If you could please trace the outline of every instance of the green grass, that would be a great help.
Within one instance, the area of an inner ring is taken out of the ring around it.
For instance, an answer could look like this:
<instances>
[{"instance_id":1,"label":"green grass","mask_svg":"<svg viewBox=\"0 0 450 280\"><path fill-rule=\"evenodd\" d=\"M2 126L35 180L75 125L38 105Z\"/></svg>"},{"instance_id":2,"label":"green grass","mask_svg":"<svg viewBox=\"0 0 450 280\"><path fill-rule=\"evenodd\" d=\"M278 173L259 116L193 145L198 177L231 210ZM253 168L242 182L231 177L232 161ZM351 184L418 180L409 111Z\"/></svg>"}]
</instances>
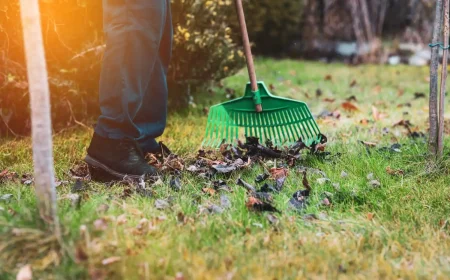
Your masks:
<instances>
[{"instance_id":1,"label":"green grass","mask_svg":"<svg viewBox=\"0 0 450 280\"><path fill-rule=\"evenodd\" d=\"M373 66L348 67L340 64L325 64L286 60L258 59L257 64L259 79L272 85L276 94L305 101L315 115L324 110L341 110L341 119L318 120L322 131L330 139L326 150L336 155L326 160L307 154L290 172L285 188L275 199L275 204L282 212L277 225L272 225L265 214L250 213L245 206L246 192L233 182L240 176L251 182L262 169L261 165L228 177L217 177L227 181L234 191L228 194L233 206L222 214L201 214L194 201L200 196L200 204L219 203L220 195L211 196L201 193L208 181L187 174L183 175L183 190L178 193L171 190L167 182L154 188L154 198L146 198L138 195L122 198L124 186L106 186L89 181L79 209L74 209L66 197L73 183L67 171L83 159L92 131L80 127L67 130L54 136L56 171L59 180L70 180L69 184L58 187L59 213L64 233L64 258L52 258L51 250L58 250L53 243L40 246L37 239L47 235L44 228L38 221L32 187L9 181L0 186L0 194L14 194L10 202L0 202L0 248L18 239L11 233L13 229L35 229L23 246L38 245L29 251L18 245L0 255L0 279L14 279L16 271L25 263L31 263L35 274L41 279L174 279L179 272L187 279L317 279L321 278L396 279L448 279L450 272L450 225L446 224L450 217L449 161L445 160L434 166L428 161L426 139L408 139L403 128L393 127L394 123L402 119L410 120L414 125L414 130L427 132L427 98L414 99L414 92L428 92L428 68ZM225 88L234 88L238 96L244 89L247 72L243 71L223 81L224 88L214 88L214 96L200 95L196 107L186 112L170 115L166 134L161 138L173 151L184 157L194 156L201 142L206 121L203 107L225 99ZM0 171L7 168L20 174L32 172L30 139L0 141ZM310 172L308 176L313 189L311 205L302 215L290 210L287 203L293 192L302 188L299 166L318 168L327 174L332 182L321 185L316 180L322 176ZM345 112L340 104L352 94L357 98L358 112ZM154 200L174 196L172 209L160 211L154 207ZM378 148L398 142L402 144L401 153L377 152ZM332 204L329 208L318 205L325 191L333 193ZM381 188L371 188L367 176L371 172L381 183ZM95 230L94 221L104 218L107 230ZM405 171L401 176L390 175L386 171L387 166ZM368 153L359 140L378 143ZM103 266L102 259L119 256L119 262ZM375 122L372 113L372 106L386 116ZM314 213L320 218L305 221L303 214ZM149 230L143 234L136 229L140 222ZM20 258L7 261L14 251ZM333 103L323 102L324 98L336 99ZM56 263L41 271L52 259ZM322 97L316 97L316 89L322 90ZM336 190L331 183L340 183L340 189ZM110 206L106 212L100 209L106 204ZM397 107L409 102L411 107ZM180 223L178 216L183 216L185 221ZM343 170L349 177L340 177ZM388 128L388 133L382 134L383 128ZM357 85L349 87L354 79ZM331 74L331 81L324 78Z\"/></svg>"}]
</instances>

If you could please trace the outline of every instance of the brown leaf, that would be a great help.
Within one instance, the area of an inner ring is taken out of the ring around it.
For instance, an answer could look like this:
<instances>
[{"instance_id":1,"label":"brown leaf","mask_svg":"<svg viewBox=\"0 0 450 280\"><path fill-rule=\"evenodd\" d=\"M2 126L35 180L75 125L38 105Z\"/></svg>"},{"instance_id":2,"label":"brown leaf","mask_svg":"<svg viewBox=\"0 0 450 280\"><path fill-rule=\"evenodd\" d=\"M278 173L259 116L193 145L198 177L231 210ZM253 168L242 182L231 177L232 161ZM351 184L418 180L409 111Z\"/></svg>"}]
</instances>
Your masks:
<instances>
[{"instance_id":1,"label":"brown leaf","mask_svg":"<svg viewBox=\"0 0 450 280\"><path fill-rule=\"evenodd\" d=\"M326 75L324 78L325 81L331 81L332 80L332 76L330 75Z\"/></svg>"},{"instance_id":2,"label":"brown leaf","mask_svg":"<svg viewBox=\"0 0 450 280\"><path fill-rule=\"evenodd\" d=\"M321 89L316 89L316 97L319 97L323 95L321 94L323 94Z\"/></svg>"},{"instance_id":3,"label":"brown leaf","mask_svg":"<svg viewBox=\"0 0 450 280\"><path fill-rule=\"evenodd\" d=\"M360 124L364 125L368 125L369 121L366 119L362 119L361 121L360 119Z\"/></svg>"},{"instance_id":4,"label":"brown leaf","mask_svg":"<svg viewBox=\"0 0 450 280\"><path fill-rule=\"evenodd\" d=\"M404 89L398 89L397 95L398 97L403 96L404 92Z\"/></svg>"},{"instance_id":5,"label":"brown leaf","mask_svg":"<svg viewBox=\"0 0 450 280\"><path fill-rule=\"evenodd\" d=\"M354 87L356 84L357 86L357 84L356 80L352 80L352 81L349 86L352 87Z\"/></svg>"},{"instance_id":6,"label":"brown leaf","mask_svg":"<svg viewBox=\"0 0 450 280\"><path fill-rule=\"evenodd\" d=\"M22 267L21 267L17 275L16 276L16 280L32 280L32 270L30 265L26 265Z\"/></svg>"},{"instance_id":7,"label":"brown leaf","mask_svg":"<svg viewBox=\"0 0 450 280\"><path fill-rule=\"evenodd\" d=\"M404 173L404 171L400 169L394 170L396 169L391 169L391 167L389 166L387 167L386 168L386 172L391 175L403 175Z\"/></svg>"},{"instance_id":8,"label":"brown leaf","mask_svg":"<svg viewBox=\"0 0 450 280\"><path fill-rule=\"evenodd\" d=\"M102 264L106 266L107 265L109 265L120 261L121 259L121 257L117 256L113 256L115 257L110 257L103 260L102 259Z\"/></svg>"},{"instance_id":9,"label":"brown leaf","mask_svg":"<svg viewBox=\"0 0 450 280\"><path fill-rule=\"evenodd\" d=\"M287 177L289 172L288 173L288 169L284 168L272 168L270 169L270 173L272 177L272 178L276 180L285 177Z\"/></svg>"},{"instance_id":10,"label":"brown leaf","mask_svg":"<svg viewBox=\"0 0 450 280\"><path fill-rule=\"evenodd\" d=\"M335 102L336 99L332 98L324 98L323 101L326 102L332 103Z\"/></svg>"},{"instance_id":11,"label":"brown leaf","mask_svg":"<svg viewBox=\"0 0 450 280\"><path fill-rule=\"evenodd\" d=\"M302 183L305 189L307 190L311 190L311 187L309 183L307 178L307 174L306 171L303 171L303 176Z\"/></svg>"},{"instance_id":12,"label":"brown leaf","mask_svg":"<svg viewBox=\"0 0 450 280\"><path fill-rule=\"evenodd\" d=\"M76 263L80 263L85 261L89 258L83 247L80 245L78 245L75 250L75 261Z\"/></svg>"},{"instance_id":13,"label":"brown leaf","mask_svg":"<svg viewBox=\"0 0 450 280\"><path fill-rule=\"evenodd\" d=\"M367 213L367 218L370 222L371 221L373 220L374 214L372 213Z\"/></svg>"},{"instance_id":14,"label":"brown leaf","mask_svg":"<svg viewBox=\"0 0 450 280\"><path fill-rule=\"evenodd\" d=\"M353 111L359 111L359 108L355 105L350 102L345 102L341 104L341 105L344 110L352 112Z\"/></svg>"},{"instance_id":15,"label":"brown leaf","mask_svg":"<svg viewBox=\"0 0 450 280\"><path fill-rule=\"evenodd\" d=\"M378 85L374 87L373 90L374 92L378 94L379 93L381 92L381 88L382 89L380 85Z\"/></svg>"},{"instance_id":16,"label":"brown leaf","mask_svg":"<svg viewBox=\"0 0 450 280\"><path fill-rule=\"evenodd\" d=\"M426 98L426 97L425 93L421 92L417 92L415 93L414 94L414 98L417 99L422 98Z\"/></svg>"},{"instance_id":17,"label":"brown leaf","mask_svg":"<svg viewBox=\"0 0 450 280\"><path fill-rule=\"evenodd\" d=\"M378 143L366 141L360 141L361 143L368 147L375 147L377 144Z\"/></svg>"},{"instance_id":18,"label":"brown leaf","mask_svg":"<svg viewBox=\"0 0 450 280\"><path fill-rule=\"evenodd\" d=\"M215 189L211 188L203 188L202 191L206 194L208 194L212 196L215 195L216 191Z\"/></svg>"},{"instance_id":19,"label":"brown leaf","mask_svg":"<svg viewBox=\"0 0 450 280\"><path fill-rule=\"evenodd\" d=\"M275 86L273 84L269 84L269 87L270 91L275 91Z\"/></svg>"},{"instance_id":20,"label":"brown leaf","mask_svg":"<svg viewBox=\"0 0 450 280\"><path fill-rule=\"evenodd\" d=\"M103 218L99 219L98 219L94 221L94 228L99 231L103 231L107 229L108 227L108 225L105 219Z\"/></svg>"},{"instance_id":21,"label":"brown leaf","mask_svg":"<svg viewBox=\"0 0 450 280\"><path fill-rule=\"evenodd\" d=\"M249 197L247 202L246 204L247 208L252 208L254 205L258 204L262 204L262 202L258 199L252 196L250 197Z\"/></svg>"},{"instance_id":22,"label":"brown leaf","mask_svg":"<svg viewBox=\"0 0 450 280\"><path fill-rule=\"evenodd\" d=\"M269 212L279 212L279 213L281 212L269 203L267 202L263 202L257 198L250 196L247 201L246 206L249 210L260 212L268 211Z\"/></svg>"},{"instance_id":23,"label":"brown leaf","mask_svg":"<svg viewBox=\"0 0 450 280\"><path fill-rule=\"evenodd\" d=\"M177 272L176 277L175 275L175 280L185 280L185 278L182 272Z\"/></svg>"},{"instance_id":24,"label":"brown leaf","mask_svg":"<svg viewBox=\"0 0 450 280\"><path fill-rule=\"evenodd\" d=\"M123 214L117 217L117 223L118 225L122 225L126 223L127 223L127 219L126 214Z\"/></svg>"},{"instance_id":25,"label":"brown leaf","mask_svg":"<svg viewBox=\"0 0 450 280\"><path fill-rule=\"evenodd\" d=\"M372 106L372 111L373 117L375 121L379 121L381 118L381 116L378 110L375 106Z\"/></svg>"},{"instance_id":26,"label":"brown leaf","mask_svg":"<svg viewBox=\"0 0 450 280\"><path fill-rule=\"evenodd\" d=\"M322 205L325 206L330 206L331 204L328 198L324 198L321 202Z\"/></svg>"},{"instance_id":27,"label":"brown leaf","mask_svg":"<svg viewBox=\"0 0 450 280\"><path fill-rule=\"evenodd\" d=\"M352 101L357 102L357 100L356 96L353 95L351 96L347 98L346 97L346 101L351 102Z\"/></svg>"},{"instance_id":28,"label":"brown leaf","mask_svg":"<svg viewBox=\"0 0 450 280\"><path fill-rule=\"evenodd\" d=\"M323 151L321 152L325 151L326 146L326 142L325 144L320 143L315 146L315 151Z\"/></svg>"}]
</instances>

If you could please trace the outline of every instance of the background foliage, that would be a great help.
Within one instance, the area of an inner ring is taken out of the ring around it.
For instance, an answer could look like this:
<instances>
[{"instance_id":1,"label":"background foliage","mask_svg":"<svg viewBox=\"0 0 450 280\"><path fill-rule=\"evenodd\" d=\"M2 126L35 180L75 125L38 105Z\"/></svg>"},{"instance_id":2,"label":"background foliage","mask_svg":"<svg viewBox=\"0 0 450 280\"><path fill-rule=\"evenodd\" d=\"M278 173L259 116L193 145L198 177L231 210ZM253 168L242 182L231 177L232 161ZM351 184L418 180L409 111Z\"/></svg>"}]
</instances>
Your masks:
<instances>
[{"instance_id":1,"label":"background foliage","mask_svg":"<svg viewBox=\"0 0 450 280\"><path fill-rule=\"evenodd\" d=\"M97 100L99 75L103 50L102 13L102 0L41 0L42 20L52 96L52 110L54 125L57 130L63 128L77 120L81 120L98 115L98 104ZM217 81L234 73L243 66L244 60L241 49L241 40L233 0L172 0L174 31L174 40L173 57L168 78L172 109L186 105L194 93L199 92L212 81ZM305 42L312 42L312 57L324 56L322 49L328 50L334 40L354 40L353 25L348 19L348 0L244 0L250 37L254 45L253 53L269 56L297 55L296 48L304 49ZM0 0L0 136L7 134L26 134L29 129L29 112L25 65L23 53L19 7L18 0ZM429 23L433 16L433 0L410 0L406 1L392 0L376 0L385 2L388 7L383 27L383 36L394 37L399 34L404 38L425 38L422 43L426 42L431 29Z\"/></svg>"}]
</instances>

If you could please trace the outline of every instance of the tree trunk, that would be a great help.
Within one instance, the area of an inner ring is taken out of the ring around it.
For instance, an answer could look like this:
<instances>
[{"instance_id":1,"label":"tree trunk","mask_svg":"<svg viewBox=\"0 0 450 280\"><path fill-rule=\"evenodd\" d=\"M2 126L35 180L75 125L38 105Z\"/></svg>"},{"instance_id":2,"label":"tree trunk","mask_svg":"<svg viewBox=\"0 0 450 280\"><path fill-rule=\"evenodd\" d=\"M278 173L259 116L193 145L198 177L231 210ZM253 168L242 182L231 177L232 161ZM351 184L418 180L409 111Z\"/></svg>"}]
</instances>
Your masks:
<instances>
[{"instance_id":1,"label":"tree trunk","mask_svg":"<svg viewBox=\"0 0 450 280\"><path fill-rule=\"evenodd\" d=\"M448 49L444 49L443 53L443 57L441 77L440 95L439 102L439 116L438 139L438 158L441 158L443 154L444 140L444 119L445 97L446 85L447 73L448 53ZM448 47L449 43L449 0L444 0L444 38L443 43L445 47Z\"/></svg>"},{"instance_id":2,"label":"tree trunk","mask_svg":"<svg viewBox=\"0 0 450 280\"><path fill-rule=\"evenodd\" d=\"M52 150L52 137L48 78L42 36L39 5L39 0L21 0L21 14L23 30L25 53L26 58L31 107L32 127L32 139L35 187L40 215L45 222L54 227L55 233L59 235L59 225L56 210L56 195L54 177L53 159Z\"/></svg>"},{"instance_id":3,"label":"tree trunk","mask_svg":"<svg viewBox=\"0 0 450 280\"><path fill-rule=\"evenodd\" d=\"M430 79L430 87L429 110L429 124L430 128L429 141L429 150L430 154L436 156L438 148L437 146L438 132L438 91L438 87L439 47L434 47L431 51ZM436 5L436 10L433 33L432 39L432 43L438 43L440 40L442 21L442 0L437 0Z\"/></svg>"}]
</instances>

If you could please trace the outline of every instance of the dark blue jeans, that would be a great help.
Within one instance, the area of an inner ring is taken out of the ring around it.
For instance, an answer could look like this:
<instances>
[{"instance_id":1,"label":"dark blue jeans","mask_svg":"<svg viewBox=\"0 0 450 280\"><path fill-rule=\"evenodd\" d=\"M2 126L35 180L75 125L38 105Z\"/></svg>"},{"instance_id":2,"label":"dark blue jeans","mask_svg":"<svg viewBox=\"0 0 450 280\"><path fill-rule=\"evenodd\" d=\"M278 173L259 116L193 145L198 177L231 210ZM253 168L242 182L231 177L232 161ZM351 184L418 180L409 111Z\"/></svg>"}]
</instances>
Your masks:
<instances>
[{"instance_id":1,"label":"dark blue jeans","mask_svg":"<svg viewBox=\"0 0 450 280\"><path fill-rule=\"evenodd\" d=\"M100 84L100 105L101 113L95 129L96 133L104 137L114 139L135 138L144 151L155 150L158 146L155 138L161 136L166 126L168 89L166 79L171 53L173 32L171 19L170 0L103 0L104 20L104 30L106 38L106 48L103 61Z\"/></svg>"}]
</instances>

